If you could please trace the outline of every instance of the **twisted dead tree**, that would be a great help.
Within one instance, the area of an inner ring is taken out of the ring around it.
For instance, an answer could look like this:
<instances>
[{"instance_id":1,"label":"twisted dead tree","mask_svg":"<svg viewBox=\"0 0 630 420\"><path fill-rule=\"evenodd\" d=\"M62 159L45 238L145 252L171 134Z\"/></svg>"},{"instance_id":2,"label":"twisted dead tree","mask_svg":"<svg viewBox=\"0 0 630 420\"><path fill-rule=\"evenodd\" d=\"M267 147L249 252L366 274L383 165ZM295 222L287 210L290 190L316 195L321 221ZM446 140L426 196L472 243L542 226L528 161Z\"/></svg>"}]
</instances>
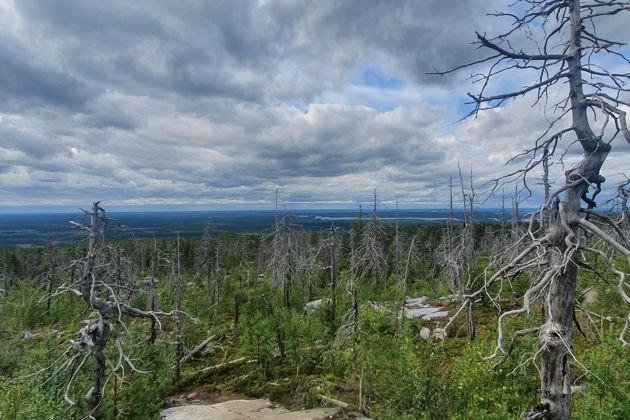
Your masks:
<instances>
[{"instance_id":1,"label":"twisted dead tree","mask_svg":"<svg viewBox=\"0 0 630 420\"><path fill-rule=\"evenodd\" d=\"M482 85L478 93L469 95L475 108L470 115L489 109L496 108L515 98L534 95L534 104L543 105L555 115L542 135L536 139L534 145L517 156L525 161L524 166L501 180L520 178L525 182L529 173L552 159L563 161L556 149L578 145L583 153L580 161L565 172L564 184L549 195L537 214L532 215L527 235L528 245L510 262L488 278L483 287L467 296L461 308L443 331L452 325L454 319L494 285L509 277L516 277L526 272L530 274L530 287L523 296L521 308L505 312L498 318L499 334L496 348L489 359L508 355L517 337L532 334L538 334L541 388L541 400L533 410L523 413L523 418L567 419L571 417L571 377L569 362L572 358L572 328L576 295L576 281L581 255L586 253L601 259L618 278L618 289L625 302L629 304L627 274L614 262L613 256L588 244L589 237L597 238L630 264L630 241L617 222L605 214L595 210L597 197L605 180L600 173L616 139L621 136L630 143L626 117L628 85L630 73L619 73L607 69L604 63L614 62L626 67L630 62L620 51L623 43L605 38L596 30L616 15L625 15L630 9L629 1L579 0L524 0L515 2L513 12L495 13L495 17L510 19L511 29L492 37L477 33L477 43L480 49L490 53L487 57L441 74L472 66L483 66L482 72L472 76ZM515 332L509 349L505 349L503 323L506 317L528 313L536 301L544 304L546 320L543 324ZM537 76L528 85L512 91L495 93L491 91L503 75L518 71ZM545 213L549 223L541 229L534 223L535 217L542 219ZM625 334L629 326L627 321L620 337L621 344L626 345Z\"/></svg>"},{"instance_id":2,"label":"twisted dead tree","mask_svg":"<svg viewBox=\"0 0 630 420\"><path fill-rule=\"evenodd\" d=\"M176 315L176 311L166 312L142 310L121 302L116 285L108 284L106 275L109 264L103 260L104 236L107 224L115 220L108 218L105 209L96 201L89 210L83 210L88 220L86 224L71 222L73 226L84 231L88 241L86 255L73 263L82 267L82 276L76 281L63 284L57 288L52 297L67 293L80 297L87 305L90 315L79 332L75 340L68 340L66 351L49 366L35 374L49 372L49 381L61 377L65 377L63 386L64 400L71 406L76 404L69 396L75 385L77 377L87 364L91 361L91 386L85 397L88 408L87 418L96 419L101 418L100 407L103 400L107 383L115 376L122 382L125 372L142 372L135 365L124 349L122 337L127 331L125 321L126 317L153 319L160 325L160 318L166 317L171 318ZM105 352L112 338L117 356L114 360L109 360ZM120 331L114 331L117 326Z\"/></svg>"}]
</instances>

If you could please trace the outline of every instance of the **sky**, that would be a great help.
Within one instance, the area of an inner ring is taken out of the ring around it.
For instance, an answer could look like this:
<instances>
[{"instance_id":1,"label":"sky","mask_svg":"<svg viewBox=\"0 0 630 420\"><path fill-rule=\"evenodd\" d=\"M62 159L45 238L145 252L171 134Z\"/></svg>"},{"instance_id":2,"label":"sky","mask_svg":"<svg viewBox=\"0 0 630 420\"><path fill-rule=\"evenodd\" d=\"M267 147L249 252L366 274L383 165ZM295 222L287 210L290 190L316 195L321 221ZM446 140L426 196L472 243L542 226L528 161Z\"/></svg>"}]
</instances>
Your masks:
<instances>
[{"instance_id":1,"label":"sky","mask_svg":"<svg viewBox=\"0 0 630 420\"><path fill-rule=\"evenodd\" d=\"M500 196L489 198L485 193L491 180L515 169L522 161L506 167L504 162L532 144L552 116L528 97L460 122L469 110L466 93L475 91L470 69L442 77L428 74L436 69L445 70L484 56L472 43L476 32L495 32L505 25L486 13L506 9L507 0L215 0L111 1L81 0L1 0L0 5L0 212L73 210L100 199L104 206L122 209L216 210L227 209L273 209L276 199L286 208L355 208L370 201L375 190L381 205L393 209L397 199L400 208L447 207L449 199L449 175L457 176L458 161L468 186L471 169L479 203L497 207ZM603 172L611 185L621 180L630 160L630 147L617 139ZM621 41L630 41L627 16L611 18L603 28ZM527 85L529 75L507 75L496 88ZM564 164L568 165L579 157L569 138ZM533 204L541 197L535 172L529 184L534 188ZM562 176L562 164L552 166L554 180ZM508 201L515 186L507 185ZM624 66L613 59L609 66Z\"/></svg>"}]
</instances>

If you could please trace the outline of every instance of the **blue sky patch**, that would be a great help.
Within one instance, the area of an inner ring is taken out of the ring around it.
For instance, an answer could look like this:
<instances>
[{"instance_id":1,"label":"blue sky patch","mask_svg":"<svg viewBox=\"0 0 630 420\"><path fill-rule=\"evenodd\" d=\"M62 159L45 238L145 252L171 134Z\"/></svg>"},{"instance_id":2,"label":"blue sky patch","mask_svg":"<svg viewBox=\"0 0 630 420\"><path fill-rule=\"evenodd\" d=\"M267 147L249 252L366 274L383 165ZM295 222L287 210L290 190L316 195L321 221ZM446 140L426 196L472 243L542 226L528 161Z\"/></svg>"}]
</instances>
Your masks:
<instances>
[{"instance_id":1,"label":"blue sky patch","mask_svg":"<svg viewBox=\"0 0 630 420\"><path fill-rule=\"evenodd\" d=\"M379 70L377 69L369 68L364 70L361 74L361 84L365 86L384 89L396 89L401 87L405 85L405 81L396 77L388 77Z\"/></svg>"}]
</instances>

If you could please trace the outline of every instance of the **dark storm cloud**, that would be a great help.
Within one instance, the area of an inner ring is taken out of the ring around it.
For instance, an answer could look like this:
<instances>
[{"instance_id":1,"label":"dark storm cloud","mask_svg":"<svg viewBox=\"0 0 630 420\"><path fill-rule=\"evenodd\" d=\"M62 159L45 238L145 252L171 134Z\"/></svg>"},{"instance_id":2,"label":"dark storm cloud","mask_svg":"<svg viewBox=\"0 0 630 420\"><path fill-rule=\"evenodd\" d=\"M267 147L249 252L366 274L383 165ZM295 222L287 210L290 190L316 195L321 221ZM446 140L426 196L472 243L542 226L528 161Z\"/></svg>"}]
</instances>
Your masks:
<instances>
[{"instance_id":1,"label":"dark storm cloud","mask_svg":"<svg viewBox=\"0 0 630 420\"><path fill-rule=\"evenodd\" d=\"M5 36L0 36L0 111L9 112L19 112L29 107L59 106L71 109L80 109L88 99L96 95L99 89L82 82L69 73L46 67L45 65L36 63L37 58L30 56L28 51L12 39Z\"/></svg>"},{"instance_id":2,"label":"dark storm cloud","mask_svg":"<svg viewBox=\"0 0 630 420\"><path fill-rule=\"evenodd\" d=\"M382 0L296 2L292 1L218 1L208 2L192 1L134 2L54 1L17 1L20 13L28 23L27 33L53 39L61 60L89 83L142 95L155 90L164 94L173 93L187 97L204 96L222 96L254 101L300 100L306 103L323 88L343 82L362 61L370 60L374 54L384 54L389 67L416 81L439 83L442 79L424 75L435 66L451 67L476 56L476 50L467 44L472 34L471 17L482 15L494 2L474 0L464 2L435 0L421 2L410 0L393 3Z\"/></svg>"}]
</instances>

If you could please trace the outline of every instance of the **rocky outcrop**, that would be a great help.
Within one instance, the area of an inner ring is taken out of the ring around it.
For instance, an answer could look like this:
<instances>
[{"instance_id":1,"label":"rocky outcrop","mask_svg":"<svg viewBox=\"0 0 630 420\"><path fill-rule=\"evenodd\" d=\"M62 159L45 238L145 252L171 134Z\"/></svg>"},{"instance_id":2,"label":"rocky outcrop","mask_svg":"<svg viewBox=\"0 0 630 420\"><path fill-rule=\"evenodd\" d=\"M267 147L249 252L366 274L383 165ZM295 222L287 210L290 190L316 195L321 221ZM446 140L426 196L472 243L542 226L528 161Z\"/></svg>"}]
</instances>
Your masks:
<instances>
[{"instance_id":1,"label":"rocky outcrop","mask_svg":"<svg viewBox=\"0 0 630 420\"><path fill-rule=\"evenodd\" d=\"M334 415L338 412L338 408L319 408L307 410L294 411L290 411L265 399L257 399L253 400L232 400L214 404L206 405L188 405L177 407L173 407L161 411L161 420L248 420L252 419L267 420L313 420L326 419Z\"/></svg>"}]
</instances>

